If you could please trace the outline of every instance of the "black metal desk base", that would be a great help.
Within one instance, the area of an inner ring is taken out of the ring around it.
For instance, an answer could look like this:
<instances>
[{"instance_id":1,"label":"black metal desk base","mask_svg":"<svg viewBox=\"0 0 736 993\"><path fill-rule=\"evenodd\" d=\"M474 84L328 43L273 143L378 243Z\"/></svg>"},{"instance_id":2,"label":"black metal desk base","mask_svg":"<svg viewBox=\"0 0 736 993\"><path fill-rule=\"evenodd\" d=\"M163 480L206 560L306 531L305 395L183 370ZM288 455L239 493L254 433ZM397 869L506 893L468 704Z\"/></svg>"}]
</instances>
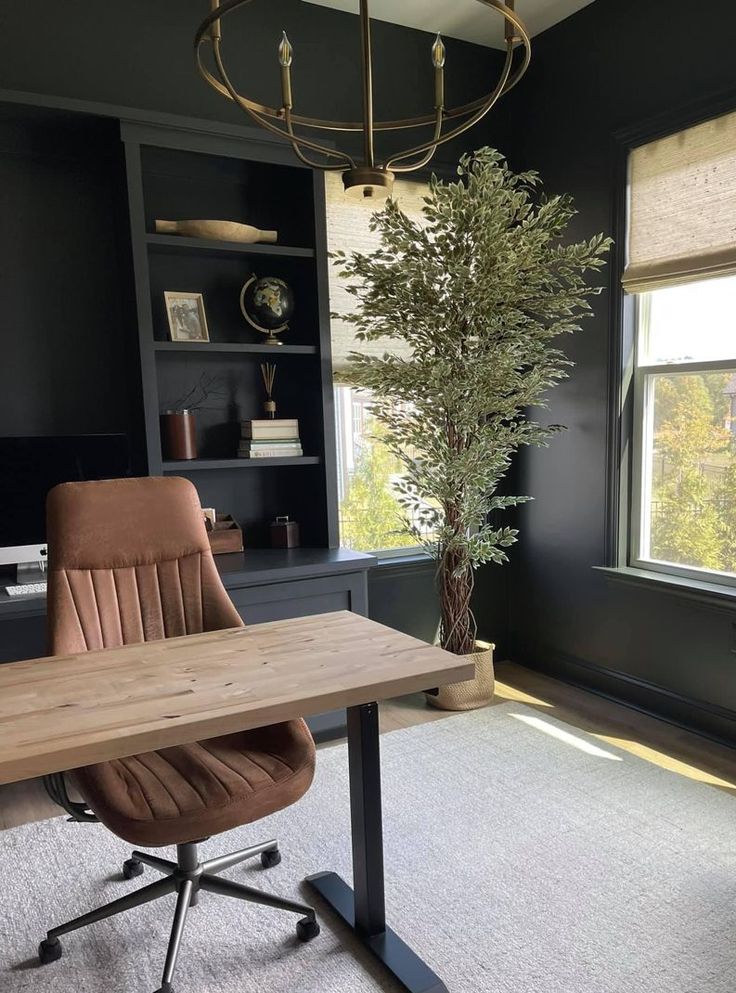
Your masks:
<instances>
[{"instance_id":1,"label":"black metal desk base","mask_svg":"<svg viewBox=\"0 0 736 993\"><path fill-rule=\"evenodd\" d=\"M332 908L360 941L379 959L396 980L402 984L409 993L448 993L447 988L437 975L415 954L395 932L388 927L381 933L374 935L363 935L355 926L355 901L353 891L337 873L325 872L308 877L306 881Z\"/></svg>"},{"instance_id":2,"label":"black metal desk base","mask_svg":"<svg viewBox=\"0 0 736 993\"><path fill-rule=\"evenodd\" d=\"M446 986L432 970L386 925L385 912L379 733L377 703L347 708L348 746L354 890L335 872L325 872L310 876L306 881L337 913L358 938L384 965L409 993L448 993Z\"/></svg>"}]
</instances>

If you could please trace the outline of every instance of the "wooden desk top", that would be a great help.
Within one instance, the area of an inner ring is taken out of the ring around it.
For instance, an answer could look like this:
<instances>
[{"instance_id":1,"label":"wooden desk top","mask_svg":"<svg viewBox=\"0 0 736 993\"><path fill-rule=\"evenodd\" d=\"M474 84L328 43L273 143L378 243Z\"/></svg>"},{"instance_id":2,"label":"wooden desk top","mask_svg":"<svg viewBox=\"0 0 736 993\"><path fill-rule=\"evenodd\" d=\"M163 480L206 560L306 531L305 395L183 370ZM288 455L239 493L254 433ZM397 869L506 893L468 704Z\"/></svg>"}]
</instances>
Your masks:
<instances>
[{"instance_id":1,"label":"wooden desk top","mask_svg":"<svg viewBox=\"0 0 736 993\"><path fill-rule=\"evenodd\" d=\"M474 677L473 663L348 611L312 616L85 653L11 663L0 666L0 784L314 714L338 707L357 705Z\"/></svg>"}]
</instances>

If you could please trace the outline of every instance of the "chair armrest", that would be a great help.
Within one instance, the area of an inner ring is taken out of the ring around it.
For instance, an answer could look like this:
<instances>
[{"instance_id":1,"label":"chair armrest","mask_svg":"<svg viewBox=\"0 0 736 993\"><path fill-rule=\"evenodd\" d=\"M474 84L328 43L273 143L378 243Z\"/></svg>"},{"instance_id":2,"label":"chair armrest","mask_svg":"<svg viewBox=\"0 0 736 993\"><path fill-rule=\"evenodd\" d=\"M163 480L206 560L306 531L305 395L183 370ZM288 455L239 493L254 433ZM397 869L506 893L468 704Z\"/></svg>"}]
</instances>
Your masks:
<instances>
[{"instance_id":1,"label":"chair armrest","mask_svg":"<svg viewBox=\"0 0 736 993\"><path fill-rule=\"evenodd\" d=\"M52 801L64 809L70 816L70 820L81 822L99 822L98 818L88 809L85 803L71 800L68 793L63 772L44 776L43 781L46 791Z\"/></svg>"}]
</instances>

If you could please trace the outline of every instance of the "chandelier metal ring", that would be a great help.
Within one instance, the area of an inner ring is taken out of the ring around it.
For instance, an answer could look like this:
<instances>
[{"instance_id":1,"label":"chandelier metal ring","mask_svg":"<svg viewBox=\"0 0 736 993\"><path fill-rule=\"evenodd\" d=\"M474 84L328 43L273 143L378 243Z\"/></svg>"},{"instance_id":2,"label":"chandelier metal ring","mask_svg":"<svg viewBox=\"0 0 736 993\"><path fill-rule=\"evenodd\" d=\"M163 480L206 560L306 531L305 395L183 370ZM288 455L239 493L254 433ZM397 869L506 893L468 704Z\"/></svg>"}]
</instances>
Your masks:
<instances>
[{"instance_id":1,"label":"chandelier metal ring","mask_svg":"<svg viewBox=\"0 0 736 993\"><path fill-rule=\"evenodd\" d=\"M476 0L503 17L505 22L506 58L496 86L485 96L453 108L444 107L444 46L439 35L432 49L432 57L435 70L435 113L374 122L372 100L372 53L368 0L359 0L363 53L364 118L360 121L334 121L294 113L291 100L291 75L292 48L285 33L279 51L281 69L283 105L277 108L249 99L236 89L225 66L222 49L222 21L229 14L248 5L253 0L210 0L212 9L199 26L194 37L195 58L200 75L217 92L237 105L262 128L290 142L295 153L303 162L315 168L348 170L345 180L346 189L356 186L363 187L364 196L390 192L394 172L408 172L426 165L438 147L471 127L490 111L497 101L518 83L530 63L531 41L524 23L514 9L514 0ZM433 138L404 151L395 153L381 166L375 166L374 133L429 127L435 128ZM365 161L360 167L347 152L327 146L294 131L294 126L326 132L364 133ZM306 157L305 148L337 162L315 162ZM214 70L205 65L204 52L208 44L212 46ZM515 52L522 47L523 53L514 69ZM455 124L442 134L446 123ZM405 162L417 156L415 161Z\"/></svg>"}]
</instances>

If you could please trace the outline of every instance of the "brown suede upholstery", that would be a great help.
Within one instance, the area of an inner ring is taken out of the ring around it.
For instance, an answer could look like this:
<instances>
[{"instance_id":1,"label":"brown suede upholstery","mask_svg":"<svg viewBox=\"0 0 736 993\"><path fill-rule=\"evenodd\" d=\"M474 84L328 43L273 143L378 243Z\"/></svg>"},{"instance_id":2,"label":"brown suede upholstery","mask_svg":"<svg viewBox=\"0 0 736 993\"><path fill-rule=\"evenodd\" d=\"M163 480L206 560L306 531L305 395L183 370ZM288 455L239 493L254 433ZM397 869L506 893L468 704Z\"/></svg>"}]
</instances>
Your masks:
<instances>
[{"instance_id":1,"label":"brown suede upholstery","mask_svg":"<svg viewBox=\"0 0 736 993\"><path fill-rule=\"evenodd\" d=\"M228 735L198 743L170 748L86 767L75 772L73 781L90 807L110 830L130 843L146 847L164 846L198 840L262 818L297 801L311 785L314 769L314 745L308 729L303 721L293 721L265 728Z\"/></svg>"},{"instance_id":2,"label":"brown suede upholstery","mask_svg":"<svg viewBox=\"0 0 736 993\"><path fill-rule=\"evenodd\" d=\"M181 478L144 478L63 484L50 491L47 504L47 538L49 543L48 610L50 652L55 655L92 650L243 625L221 582L210 549L195 487Z\"/></svg>"},{"instance_id":3,"label":"brown suede upholstery","mask_svg":"<svg viewBox=\"0 0 736 993\"><path fill-rule=\"evenodd\" d=\"M49 550L48 611L50 653L60 655L243 625L222 584L212 556L195 487L184 479L169 477L61 484L50 492L47 505ZM298 800L312 784L315 756L313 740L303 720L290 722L87 767L73 772L74 783L102 822L126 841L143 846L164 846L197 840L264 817Z\"/></svg>"}]
</instances>

